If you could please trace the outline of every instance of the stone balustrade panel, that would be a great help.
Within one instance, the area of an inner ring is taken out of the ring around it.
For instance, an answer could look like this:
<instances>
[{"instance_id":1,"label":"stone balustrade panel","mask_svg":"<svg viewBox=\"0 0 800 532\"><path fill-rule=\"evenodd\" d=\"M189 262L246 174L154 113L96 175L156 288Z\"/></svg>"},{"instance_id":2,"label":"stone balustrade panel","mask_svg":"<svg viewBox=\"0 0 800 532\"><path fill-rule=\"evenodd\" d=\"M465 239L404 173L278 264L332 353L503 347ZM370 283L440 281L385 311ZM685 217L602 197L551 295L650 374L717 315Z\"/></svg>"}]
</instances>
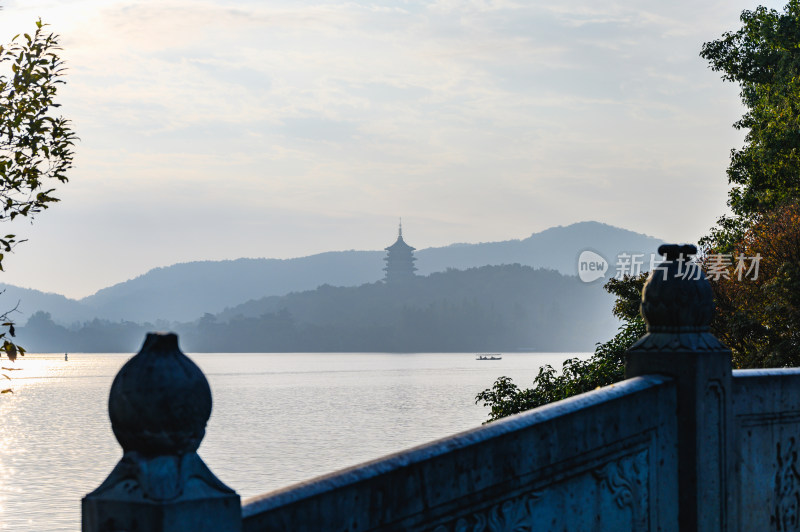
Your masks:
<instances>
[{"instance_id":1,"label":"stone balustrade panel","mask_svg":"<svg viewBox=\"0 0 800 532\"><path fill-rule=\"evenodd\" d=\"M733 495L736 501L738 530L789 531L800 530L800 409L800 368L786 369L740 370L733 372L733 405L739 444L737 458L737 475L739 480L733 488L739 491Z\"/></svg>"},{"instance_id":2,"label":"stone balustrade panel","mask_svg":"<svg viewBox=\"0 0 800 532\"><path fill-rule=\"evenodd\" d=\"M599 531L677 530L677 453L676 386L670 378L655 375L636 378L479 427L463 433L288 488L243 501L243 531L248 532L320 530L345 530L349 531L394 530L445 532L528 530Z\"/></svg>"}]
</instances>

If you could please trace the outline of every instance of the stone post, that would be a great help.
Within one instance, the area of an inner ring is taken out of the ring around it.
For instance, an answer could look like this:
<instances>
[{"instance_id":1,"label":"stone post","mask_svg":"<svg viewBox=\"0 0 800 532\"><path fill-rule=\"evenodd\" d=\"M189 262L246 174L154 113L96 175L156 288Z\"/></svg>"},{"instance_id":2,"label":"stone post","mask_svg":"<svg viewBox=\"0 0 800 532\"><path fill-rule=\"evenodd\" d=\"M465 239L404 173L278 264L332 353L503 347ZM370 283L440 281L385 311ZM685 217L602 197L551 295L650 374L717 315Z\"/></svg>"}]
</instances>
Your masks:
<instances>
[{"instance_id":1,"label":"stone post","mask_svg":"<svg viewBox=\"0 0 800 532\"><path fill-rule=\"evenodd\" d=\"M109 396L109 412L113 431L123 450L123 457L102 484L82 500L82 532L241 532L241 509L239 496L215 477L196 452L204 436L212 405L209 385L201 370L179 350L176 334L147 334L142 350L124 365L114 379Z\"/></svg>"},{"instance_id":2,"label":"stone post","mask_svg":"<svg viewBox=\"0 0 800 532\"><path fill-rule=\"evenodd\" d=\"M626 358L626 378L656 373L670 376L676 380L678 399L679 522L681 531L713 532L728 530L731 503L729 483L734 483L734 444L731 399L732 385L731 352L708 331L715 306L710 284L698 266L688 261L697 251L695 246L661 245L657 251L667 258L651 272L642 292L641 311L647 325L647 333L629 349Z\"/></svg>"}]
</instances>

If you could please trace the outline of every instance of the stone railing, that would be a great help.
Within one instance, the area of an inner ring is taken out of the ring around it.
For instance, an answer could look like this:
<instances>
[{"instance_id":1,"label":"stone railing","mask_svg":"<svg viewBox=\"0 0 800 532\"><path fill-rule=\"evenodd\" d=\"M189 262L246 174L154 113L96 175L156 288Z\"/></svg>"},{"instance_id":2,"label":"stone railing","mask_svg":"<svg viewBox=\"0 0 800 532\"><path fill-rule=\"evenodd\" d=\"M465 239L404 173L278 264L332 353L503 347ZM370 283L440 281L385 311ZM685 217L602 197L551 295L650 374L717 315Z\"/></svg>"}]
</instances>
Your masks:
<instances>
[{"instance_id":1,"label":"stone railing","mask_svg":"<svg viewBox=\"0 0 800 532\"><path fill-rule=\"evenodd\" d=\"M690 246L662 246L659 250L667 259L653 271L643 292L642 310L649 332L628 351L626 366L627 380L368 463L244 501L212 475L196 453L210 413L210 392L204 375L178 348L176 335L149 335L142 350L121 369L112 386L108 403L113 428L125 455L103 484L83 499L83 532L399 530L451 532L562 530L672 530L701 531L800 530L800 370L731 371L730 352L708 332L714 305L709 284L700 271L687 276L682 258L696 251Z\"/></svg>"}]
</instances>

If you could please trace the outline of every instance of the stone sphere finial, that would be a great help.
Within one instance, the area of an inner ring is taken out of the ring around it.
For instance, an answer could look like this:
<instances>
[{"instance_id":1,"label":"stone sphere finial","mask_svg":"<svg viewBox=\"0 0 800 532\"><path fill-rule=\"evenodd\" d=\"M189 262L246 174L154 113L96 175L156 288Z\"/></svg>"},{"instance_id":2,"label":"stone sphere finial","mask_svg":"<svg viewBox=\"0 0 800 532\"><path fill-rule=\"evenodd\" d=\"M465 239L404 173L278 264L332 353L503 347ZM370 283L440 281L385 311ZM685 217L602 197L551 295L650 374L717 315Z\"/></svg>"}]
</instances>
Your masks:
<instances>
[{"instance_id":1,"label":"stone sphere finial","mask_svg":"<svg viewBox=\"0 0 800 532\"><path fill-rule=\"evenodd\" d=\"M664 244L658 248L659 254L664 255L665 260L653 268L642 291L641 311L650 333L677 333L708 332L714 309L713 295L710 284L698 264L690 261L691 257L697 253L697 248L693 245Z\"/></svg>"},{"instance_id":2,"label":"stone sphere finial","mask_svg":"<svg viewBox=\"0 0 800 532\"><path fill-rule=\"evenodd\" d=\"M149 333L139 353L128 361L120 370L113 381L109 397L109 413L113 431L124 452L135 451L147 456L182 454L196 451L204 437L206 424L210 416L212 403L209 385L202 371L179 350L177 334L171 333Z\"/></svg>"}]
</instances>

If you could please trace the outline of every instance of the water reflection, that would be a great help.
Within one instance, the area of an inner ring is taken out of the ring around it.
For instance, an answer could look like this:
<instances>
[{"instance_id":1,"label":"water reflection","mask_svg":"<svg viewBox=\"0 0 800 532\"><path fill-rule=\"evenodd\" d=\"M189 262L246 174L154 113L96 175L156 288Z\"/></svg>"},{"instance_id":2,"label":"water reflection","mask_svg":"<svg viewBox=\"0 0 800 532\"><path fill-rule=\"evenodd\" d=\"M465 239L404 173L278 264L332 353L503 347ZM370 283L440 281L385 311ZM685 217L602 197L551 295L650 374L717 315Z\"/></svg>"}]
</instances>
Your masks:
<instances>
[{"instance_id":1,"label":"water reflection","mask_svg":"<svg viewBox=\"0 0 800 532\"><path fill-rule=\"evenodd\" d=\"M560 365L566 355L512 354L492 363L474 361L474 354L212 354L190 355L206 374L212 389L214 408L199 454L219 478L245 498L479 425L488 413L473 403L475 394L491 384L499 375L509 375L523 385L531 382L542 362ZM103 482L122 454L113 436L107 414L108 393L113 377L130 355L102 355L70 354L66 363L61 354L29 355L19 359L12 384L15 393L0 395L0 530L74 531L80 528L80 498Z\"/></svg>"}]
</instances>

